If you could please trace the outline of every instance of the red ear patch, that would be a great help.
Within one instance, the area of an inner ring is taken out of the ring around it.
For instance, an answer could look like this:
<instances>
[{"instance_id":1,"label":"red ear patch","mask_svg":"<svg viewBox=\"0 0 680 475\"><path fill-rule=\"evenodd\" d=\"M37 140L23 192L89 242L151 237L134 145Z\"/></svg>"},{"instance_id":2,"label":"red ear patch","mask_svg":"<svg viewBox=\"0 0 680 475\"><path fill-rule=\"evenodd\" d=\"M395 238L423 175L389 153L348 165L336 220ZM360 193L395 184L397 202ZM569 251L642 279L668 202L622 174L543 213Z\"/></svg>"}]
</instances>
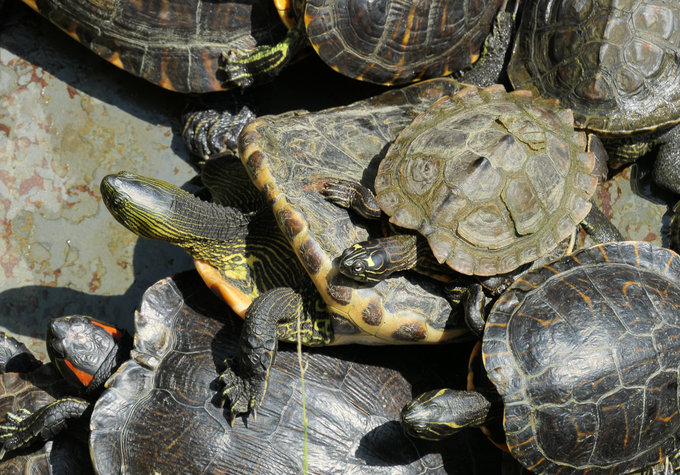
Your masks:
<instances>
[{"instance_id":1,"label":"red ear patch","mask_svg":"<svg viewBox=\"0 0 680 475\"><path fill-rule=\"evenodd\" d=\"M108 325L105 324L101 322L93 320L91 320L92 323L102 328L110 334L111 334L113 338L117 340L121 338L124 334L124 331L115 327Z\"/></svg>"},{"instance_id":2,"label":"red ear patch","mask_svg":"<svg viewBox=\"0 0 680 475\"><path fill-rule=\"evenodd\" d=\"M93 375L86 372L78 369L68 360L63 360L68 367L71 371L84 386L84 387L88 387L90 383L91 383L93 379Z\"/></svg>"}]
</instances>

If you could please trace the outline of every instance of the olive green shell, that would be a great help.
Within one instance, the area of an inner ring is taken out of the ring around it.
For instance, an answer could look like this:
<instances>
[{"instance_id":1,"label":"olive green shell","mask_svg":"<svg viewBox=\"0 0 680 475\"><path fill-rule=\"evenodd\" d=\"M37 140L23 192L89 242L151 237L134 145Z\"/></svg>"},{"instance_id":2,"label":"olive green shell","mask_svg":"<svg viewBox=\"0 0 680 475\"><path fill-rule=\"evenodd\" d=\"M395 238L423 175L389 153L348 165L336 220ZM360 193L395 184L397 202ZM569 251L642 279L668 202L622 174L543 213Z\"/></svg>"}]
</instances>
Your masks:
<instances>
[{"instance_id":1,"label":"olive green shell","mask_svg":"<svg viewBox=\"0 0 680 475\"><path fill-rule=\"evenodd\" d=\"M340 274L335 261L346 247L380 233L344 210L326 201L319 191L319 185L323 179L338 176L371 184L375 174L376 166L389 144L402 128L434 101L457 90L460 84L450 79L436 79L389 92L348 106L312 113L300 111L274 116L266 116L250 123L240 135L239 149L241 158L256 187L262 191L272 206L279 226L292 244L293 249L323 297L334 320L335 343L363 342L368 343L438 343L461 335L458 316L443 296L439 285L418 276L394 276L374 286L362 285Z\"/></svg>"},{"instance_id":2,"label":"olive green shell","mask_svg":"<svg viewBox=\"0 0 680 475\"><path fill-rule=\"evenodd\" d=\"M335 70L353 78L380 84L403 84L418 80L443 76L466 69L478 59L482 52L484 42L504 0L340 0L336 1L320 0L307 0L304 17L307 35L310 42L322 59Z\"/></svg>"},{"instance_id":3,"label":"olive green shell","mask_svg":"<svg viewBox=\"0 0 680 475\"><path fill-rule=\"evenodd\" d=\"M501 85L486 88L468 87L452 96L439 100L401 132L380 164L375 183L376 196L381 207L395 225L418 231L426 237L437 260L464 274L486 276L506 273L547 254L572 233L590 210L590 200L597 183L594 154L586 151L586 134L574 132L572 112L560 108L553 102L534 97L527 91L507 93Z\"/></svg>"},{"instance_id":4,"label":"olive green shell","mask_svg":"<svg viewBox=\"0 0 680 475\"><path fill-rule=\"evenodd\" d=\"M109 62L124 70L167 89L182 92L204 92L227 89L235 86L216 76L221 53L232 49L247 50L261 44L275 43L285 35L285 30L271 0L262 0L205 2L197 0L142 1L120 0L22 0L75 39Z\"/></svg>"},{"instance_id":5,"label":"olive green shell","mask_svg":"<svg viewBox=\"0 0 680 475\"><path fill-rule=\"evenodd\" d=\"M649 243L624 241L605 244L585 249L524 275L504 293L493 307L487 321L482 349L485 369L504 401L504 426L509 450L526 467L538 473L627 473L656 463L680 449L680 401L678 393L680 358L680 255Z\"/></svg>"},{"instance_id":6,"label":"olive green shell","mask_svg":"<svg viewBox=\"0 0 680 475\"><path fill-rule=\"evenodd\" d=\"M186 272L157 282L146 291L135 319L135 348L130 359L108 381L106 390L98 400L92 418L90 443L94 465L98 473L176 473L199 474L283 474L302 473L306 448L309 473L351 473L402 474L443 473L445 467L455 463L464 472L491 470L498 466L500 457L484 452L486 441L470 433L465 439L466 450L460 448L460 439L438 444L415 445L395 422L403 405L412 397L412 388L450 383L452 359L462 362L467 346L443 345L404 349L387 347L378 352L372 347L353 345L321 351L304 351L300 357L294 347L280 347L271 369L267 394L255 420L244 421L239 418L230 426L216 400L214 387L225 358L234 356L243 322L205 287L196 273ZM304 368L304 391L307 428L304 432L300 363ZM422 368L421 361L431 361L427 368Z\"/></svg>"},{"instance_id":7,"label":"olive green shell","mask_svg":"<svg viewBox=\"0 0 680 475\"><path fill-rule=\"evenodd\" d=\"M578 126L605 136L625 135L635 132L649 131L680 122L680 19L680 3L675 0L603 0L593 1L551 0L522 0L522 18L508 70L509 78L516 89L531 89L546 97L558 98L561 104L572 109Z\"/></svg>"}]
</instances>

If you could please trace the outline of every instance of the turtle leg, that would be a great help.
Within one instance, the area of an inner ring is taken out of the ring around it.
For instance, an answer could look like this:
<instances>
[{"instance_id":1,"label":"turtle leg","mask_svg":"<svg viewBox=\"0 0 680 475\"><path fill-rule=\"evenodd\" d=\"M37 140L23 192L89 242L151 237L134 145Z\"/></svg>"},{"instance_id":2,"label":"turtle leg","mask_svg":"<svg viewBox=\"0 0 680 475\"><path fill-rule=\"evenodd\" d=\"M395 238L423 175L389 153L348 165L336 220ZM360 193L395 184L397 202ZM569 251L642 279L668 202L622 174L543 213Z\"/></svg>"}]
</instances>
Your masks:
<instances>
[{"instance_id":1,"label":"turtle leg","mask_svg":"<svg viewBox=\"0 0 680 475\"><path fill-rule=\"evenodd\" d=\"M237 153L237 139L240 133L247 123L254 119L255 115L247 106L243 106L236 114L226 111L219 111L211 109L186 112L182 118L184 125L182 133L182 137L188 150L194 155L204 160L225 153Z\"/></svg>"},{"instance_id":2,"label":"turtle leg","mask_svg":"<svg viewBox=\"0 0 680 475\"><path fill-rule=\"evenodd\" d=\"M223 400L229 400L232 417L238 414L252 411L254 417L266 393L268 376L276 353L279 339L287 341L297 341L298 325L299 324L301 342L306 345L315 346L328 345L332 339L332 332L329 318L314 317L306 311L303 297L292 288L281 287L266 291L255 299L246 313L236 355L229 366L220 375L219 380L222 385L221 394Z\"/></svg>"},{"instance_id":3,"label":"turtle leg","mask_svg":"<svg viewBox=\"0 0 680 475\"><path fill-rule=\"evenodd\" d=\"M657 143L660 145L656 159L654 163L654 181L659 185L677 194L680 194L680 125L679 125L666 132L657 139Z\"/></svg>"},{"instance_id":4,"label":"turtle leg","mask_svg":"<svg viewBox=\"0 0 680 475\"><path fill-rule=\"evenodd\" d=\"M441 440L453 434L466 427L478 427L487 421L492 404L485 396L478 392L449 389L441 389L424 393L407 404L401 411L401 418L402 426L407 434L413 437L436 441Z\"/></svg>"},{"instance_id":5,"label":"turtle leg","mask_svg":"<svg viewBox=\"0 0 680 475\"><path fill-rule=\"evenodd\" d=\"M76 397L66 397L54 401L33 412L24 409L15 413L8 413L6 421L0 424L0 459L4 457L5 453L20 448L28 446L37 441L48 441L68 426L69 421L78 420L86 426L92 410L92 404L87 400Z\"/></svg>"},{"instance_id":6,"label":"turtle leg","mask_svg":"<svg viewBox=\"0 0 680 475\"><path fill-rule=\"evenodd\" d=\"M273 45L265 45L246 50L232 50L222 53L222 62L217 71L225 75L223 82L245 88L251 86L257 81L263 81L275 77L290 61L299 51L304 43L305 36L300 25L290 29L282 41Z\"/></svg>"},{"instance_id":7,"label":"turtle leg","mask_svg":"<svg viewBox=\"0 0 680 475\"><path fill-rule=\"evenodd\" d=\"M324 196L326 200L331 202L338 206L352 210L362 216L369 219L377 219L381 217L382 213L381 209L372 191L360 184L352 181L334 178L327 178L321 184L320 192Z\"/></svg>"},{"instance_id":8,"label":"turtle leg","mask_svg":"<svg viewBox=\"0 0 680 475\"><path fill-rule=\"evenodd\" d=\"M507 10L508 0L501 7L490 33L485 40L484 47L480 57L469 70L463 73L459 80L465 83L483 87L501 83L508 55L511 50L510 46L515 32L515 18L519 5L519 1L512 1L513 7L511 12Z\"/></svg>"},{"instance_id":9,"label":"turtle leg","mask_svg":"<svg viewBox=\"0 0 680 475\"><path fill-rule=\"evenodd\" d=\"M603 243L615 241L623 241L624 237L620 232L593 202L591 209L588 214L581 223L581 227L598 243Z\"/></svg>"}]
</instances>

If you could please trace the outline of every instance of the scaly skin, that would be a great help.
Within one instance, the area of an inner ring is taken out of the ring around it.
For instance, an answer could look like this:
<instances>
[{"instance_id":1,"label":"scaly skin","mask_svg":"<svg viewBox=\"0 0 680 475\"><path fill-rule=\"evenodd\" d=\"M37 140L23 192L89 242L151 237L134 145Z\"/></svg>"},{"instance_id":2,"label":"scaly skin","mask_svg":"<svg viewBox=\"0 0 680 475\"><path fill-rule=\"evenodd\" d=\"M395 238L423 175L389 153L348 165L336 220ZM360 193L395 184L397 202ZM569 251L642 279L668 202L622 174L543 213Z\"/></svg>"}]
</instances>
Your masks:
<instances>
[{"instance_id":1,"label":"scaly skin","mask_svg":"<svg viewBox=\"0 0 680 475\"><path fill-rule=\"evenodd\" d=\"M277 226L269 208L246 214L235 208L206 202L168 183L125 172L103 178L101 189L105 204L119 222L140 236L167 241L182 247L197 261L202 273L210 271L215 277L207 283L222 296L245 321L236 356L220 377L222 398L229 400L232 416L251 411L255 414L266 392L268 374L276 351L278 340L297 342L299 321L301 342L313 346L332 344L333 338L331 323L321 298ZM220 187L230 187L228 182Z\"/></svg>"}]
</instances>

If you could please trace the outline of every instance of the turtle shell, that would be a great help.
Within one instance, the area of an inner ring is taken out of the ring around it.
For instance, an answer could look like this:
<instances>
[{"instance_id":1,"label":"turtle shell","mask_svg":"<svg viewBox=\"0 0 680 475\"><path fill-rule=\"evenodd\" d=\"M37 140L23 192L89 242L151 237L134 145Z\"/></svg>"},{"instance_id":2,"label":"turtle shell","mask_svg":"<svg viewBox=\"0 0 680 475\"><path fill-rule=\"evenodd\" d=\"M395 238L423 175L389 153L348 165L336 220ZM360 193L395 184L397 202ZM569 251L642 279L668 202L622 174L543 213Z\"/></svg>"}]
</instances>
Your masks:
<instances>
[{"instance_id":1,"label":"turtle shell","mask_svg":"<svg viewBox=\"0 0 680 475\"><path fill-rule=\"evenodd\" d=\"M680 363L680 257L672 251L644 242L614 242L585 249L529 273L514 283L493 307L488 318L483 341L484 367L505 402L504 425L508 447L514 456L529 469L541 473L624 473L652 465L679 450L680 404L678 393L678 370Z\"/></svg>"},{"instance_id":2,"label":"turtle shell","mask_svg":"<svg viewBox=\"0 0 680 475\"><path fill-rule=\"evenodd\" d=\"M63 431L56 440L49 441L38 447L33 446L13 452L0 462L0 474L21 474L46 473L84 475L93 473L88 451L84 428L80 436L72 430ZM45 364L30 372L10 372L0 375L0 424L3 423L8 412L16 413L20 409L35 410L54 401L56 396L68 395L73 390L52 364Z\"/></svg>"},{"instance_id":3,"label":"turtle shell","mask_svg":"<svg viewBox=\"0 0 680 475\"><path fill-rule=\"evenodd\" d=\"M374 187L379 204L392 223L405 228L417 230L426 237L437 260L464 274L486 276L506 273L547 254L572 233L591 208L589 200L597 184L596 157L586 150L586 134L574 132L572 115L569 110L559 109L556 103L533 97L528 91L506 92L502 85L485 88L467 87L454 95L437 101L400 133L380 164Z\"/></svg>"},{"instance_id":4,"label":"turtle shell","mask_svg":"<svg viewBox=\"0 0 680 475\"><path fill-rule=\"evenodd\" d=\"M444 297L440 285L419 276L394 276L374 286L363 285L339 273L336 260L348 246L381 233L342 209L326 201L319 191L321 181L330 176L341 176L367 183L373 180L377 163L399 131L436 99L451 93L461 87L455 80L435 79L396 90L343 107L312 113L299 111L273 116L264 116L248 124L238 139L240 156L256 187L261 190L272 205L277 222L325 301L334 321L335 344L359 342L368 343L439 343L461 335L459 315Z\"/></svg>"},{"instance_id":5,"label":"turtle shell","mask_svg":"<svg viewBox=\"0 0 680 475\"><path fill-rule=\"evenodd\" d=\"M418 0L414 1L392 0L367 1L363 0L306 0L304 19L307 35L318 55L333 69L353 78L380 84L402 84L423 79L443 76L464 70L477 61L503 0Z\"/></svg>"},{"instance_id":6,"label":"turtle shell","mask_svg":"<svg viewBox=\"0 0 680 475\"><path fill-rule=\"evenodd\" d=\"M680 4L675 0L642 0L630 1L604 0L577 2L569 0L522 0L522 18L508 70L509 78L516 89L531 89L546 97L557 97L563 105L572 109L578 126L605 136L618 136L636 132L649 131L680 122L680 54Z\"/></svg>"},{"instance_id":7,"label":"turtle shell","mask_svg":"<svg viewBox=\"0 0 680 475\"><path fill-rule=\"evenodd\" d=\"M305 442L300 364L304 367L304 392L307 424L307 456L309 473L444 473L444 466L454 466L463 473L478 469L490 471L500 464L499 456L487 453L489 446L483 437L466 438L461 451L461 439L442 443L415 443L405 436L396 420L402 405L410 399L414 386L449 384L455 376L451 361L464 362L462 355L469 347L444 345L435 347L387 348L378 353L369 347L358 346L303 352L300 361L294 347L282 345L271 369L267 394L255 420L245 424L238 420L230 427L215 396L214 385L224 358L234 356L242 321L208 290L193 271L158 281L145 294L135 319L136 331L134 356L108 381L108 388L98 400L92 417L90 442L94 464L98 473L176 473L179 466L183 473L302 473ZM425 369L419 362L424 360L434 362Z\"/></svg>"},{"instance_id":8,"label":"turtle shell","mask_svg":"<svg viewBox=\"0 0 680 475\"><path fill-rule=\"evenodd\" d=\"M226 78L216 78L221 53L234 49L249 50L258 45L278 42L285 34L285 29L271 0L203 2L198 0L137 2L130 0L111 0L104 2L85 0L23 0L30 6L72 37L115 66L167 89L182 92L205 92L233 88L233 84L223 82Z\"/></svg>"}]
</instances>

